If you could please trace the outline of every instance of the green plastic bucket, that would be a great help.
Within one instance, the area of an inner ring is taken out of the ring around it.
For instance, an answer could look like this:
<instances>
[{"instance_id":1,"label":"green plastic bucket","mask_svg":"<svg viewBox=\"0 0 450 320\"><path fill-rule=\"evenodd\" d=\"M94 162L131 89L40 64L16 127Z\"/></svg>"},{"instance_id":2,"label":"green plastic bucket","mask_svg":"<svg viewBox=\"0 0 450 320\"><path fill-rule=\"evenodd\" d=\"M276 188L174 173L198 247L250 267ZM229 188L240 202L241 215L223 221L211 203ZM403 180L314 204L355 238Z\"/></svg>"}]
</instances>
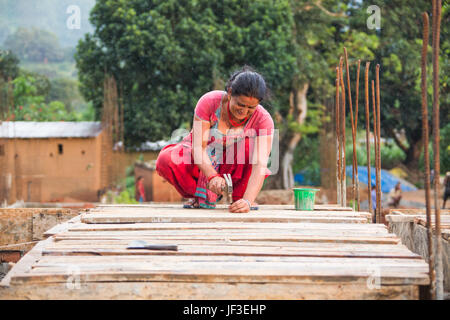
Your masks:
<instances>
[{"instance_id":1,"label":"green plastic bucket","mask_svg":"<svg viewBox=\"0 0 450 320\"><path fill-rule=\"evenodd\" d=\"M315 193L321 189L303 188L294 188L295 209L298 210L303 210L310 211L314 210L315 197Z\"/></svg>"}]
</instances>

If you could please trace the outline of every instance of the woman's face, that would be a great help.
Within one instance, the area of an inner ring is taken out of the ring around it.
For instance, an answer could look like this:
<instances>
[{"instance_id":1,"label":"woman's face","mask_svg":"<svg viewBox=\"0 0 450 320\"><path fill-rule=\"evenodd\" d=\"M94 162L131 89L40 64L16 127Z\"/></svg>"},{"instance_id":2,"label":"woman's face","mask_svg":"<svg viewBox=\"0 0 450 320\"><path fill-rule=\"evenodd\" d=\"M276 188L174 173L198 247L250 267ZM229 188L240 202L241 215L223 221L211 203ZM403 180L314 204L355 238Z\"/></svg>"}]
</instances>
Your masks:
<instances>
[{"instance_id":1,"label":"woman's face","mask_svg":"<svg viewBox=\"0 0 450 320\"><path fill-rule=\"evenodd\" d=\"M259 101L257 98L244 96L245 95L235 96L229 95L230 103L230 111L234 118L241 120L245 119L246 117L250 117L256 110L257 105L258 107Z\"/></svg>"}]
</instances>

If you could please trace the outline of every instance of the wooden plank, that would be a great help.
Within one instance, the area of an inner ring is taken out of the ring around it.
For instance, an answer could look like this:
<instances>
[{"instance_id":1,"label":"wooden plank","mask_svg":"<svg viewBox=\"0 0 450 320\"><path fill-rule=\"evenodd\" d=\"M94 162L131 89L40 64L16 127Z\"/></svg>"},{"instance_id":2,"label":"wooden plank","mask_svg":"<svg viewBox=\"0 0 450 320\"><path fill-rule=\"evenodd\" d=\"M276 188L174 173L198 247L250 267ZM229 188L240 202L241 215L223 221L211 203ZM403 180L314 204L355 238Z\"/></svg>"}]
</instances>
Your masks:
<instances>
[{"instance_id":1,"label":"wooden plank","mask_svg":"<svg viewBox=\"0 0 450 320\"><path fill-rule=\"evenodd\" d=\"M49 277L67 273L69 269L78 268L82 274L97 272L103 273L107 270L127 275L134 272L144 275L148 272L152 274L159 272L175 275L182 274L214 275L218 277L222 275L257 275L255 276L275 275L282 277L292 275L325 277L338 274L352 276L366 276L369 269L377 268L382 276L388 276L394 274L396 278L401 276L397 273L405 268L409 270L408 274L401 273L407 278L416 272L415 277L422 273L426 275L428 266L424 261L413 259L367 259L300 257L240 257L206 256L197 257L185 256L153 256L99 257L85 256L81 257L73 256L44 256L38 262L34 264L31 273L37 272L41 274L47 272Z\"/></svg>"},{"instance_id":2,"label":"wooden plank","mask_svg":"<svg viewBox=\"0 0 450 320\"><path fill-rule=\"evenodd\" d=\"M108 299L132 300L143 299L170 300L179 299L184 300L188 297L193 300L235 300L284 300L288 299L301 300L362 300L391 299L410 300L419 298L418 289L416 285L380 286L380 288L369 287L366 278L359 282L340 282L334 283L330 282L324 283L317 282L311 283L211 283L181 282L80 282L78 287L71 282L63 283L46 283L30 284L23 286L13 286L0 293L0 299L5 300L17 299L56 300L66 299L75 300L100 300Z\"/></svg>"},{"instance_id":3,"label":"wooden plank","mask_svg":"<svg viewBox=\"0 0 450 320\"><path fill-rule=\"evenodd\" d=\"M427 242L428 244L427 230L424 225L425 221L417 218L417 216L411 216L415 220L406 223L400 222L391 222L389 226L393 231L401 237L402 241L409 249L427 259L428 257L428 251ZM445 239L446 231L442 235L442 261L443 265L444 287L444 291L450 291L450 248L448 240ZM435 238L434 242L436 245L436 237Z\"/></svg>"},{"instance_id":4,"label":"wooden plank","mask_svg":"<svg viewBox=\"0 0 450 320\"><path fill-rule=\"evenodd\" d=\"M208 282L269 283L291 283L338 282L367 282L368 278L373 277L372 269L366 266L349 268L348 266L331 270L323 270L316 266L314 270L302 270L299 265L291 264L279 270L272 270L268 273L260 264L251 263L246 265L254 269L240 268L243 264L224 263L215 267L210 263L201 268L198 264L191 268L175 269L163 265L158 268L149 264L142 265L145 270L139 270L136 266L133 271L121 271L125 266L117 266L115 271L112 265L104 267L96 265L89 271L80 268L79 278L81 282L136 282L140 281L151 282L197 282L204 283ZM380 270L379 282L383 285L429 285L429 279L425 267L412 270L405 276L404 267L399 267L389 271ZM50 274L40 270L34 273L16 275L11 280L11 285L20 285L38 283L49 283L66 282L73 277L74 266L66 266L57 273L53 270L47 270ZM279 265L272 264L271 268L277 268Z\"/></svg>"},{"instance_id":5,"label":"wooden plank","mask_svg":"<svg viewBox=\"0 0 450 320\"><path fill-rule=\"evenodd\" d=\"M246 214L231 214L224 209L208 210L185 210L172 206L125 206L101 207L83 214L78 220L48 231L49 241L39 247L34 260L30 260L9 277L7 297L23 296L34 297L40 295L47 296L85 297L89 295L84 289L68 290L65 285L72 280L75 272L80 281L81 288L88 287L95 291L108 286L110 292L99 294L114 297L135 295L142 298L147 293L153 297L167 294L175 298L181 297L180 293L158 293L155 288L176 288L180 290L194 290L194 295L202 296L206 293L198 288L215 292L217 297L236 297L226 295L237 286L255 290L258 286L278 288L278 292L269 292L275 296L290 296L295 299L288 291L303 288L307 291L306 296L328 296L324 288L336 294L336 290L356 288L360 296L381 296L367 290L369 282L375 277L381 281L381 290L393 297L418 297L418 286L429 285L428 266L423 259L409 251L394 234L390 234L385 226L366 223L371 217L370 213L341 210L334 210L333 206L323 206L312 212L300 211L274 206L260 207L259 211ZM126 250L128 243L134 239L145 240L151 243L178 244L179 251ZM221 289L228 290L226 294L217 292ZM248 299L250 292L241 295ZM51 288L60 292L51 292ZM264 291L261 296L269 294Z\"/></svg>"},{"instance_id":6,"label":"wooden plank","mask_svg":"<svg viewBox=\"0 0 450 320\"><path fill-rule=\"evenodd\" d=\"M282 216L294 217L303 216L330 217L367 217L371 214L367 212L345 211L297 211L293 209L289 210L288 209L282 210L263 210L253 211L246 213L232 213L227 210L229 209L189 209L167 208L124 208L120 210L116 209L113 210L109 209L98 211L90 211L83 214L86 215L100 214L119 215L167 215L171 216L174 215L188 217L195 216L193 217L202 216L238 216L242 217L251 216L259 216L263 217Z\"/></svg>"},{"instance_id":7,"label":"wooden plank","mask_svg":"<svg viewBox=\"0 0 450 320\"><path fill-rule=\"evenodd\" d=\"M69 230L72 226L76 225L80 225L81 217L81 215L78 215L63 223L56 225L52 228L48 230L43 234L45 238L47 238L58 233L64 232Z\"/></svg>"},{"instance_id":8,"label":"wooden plank","mask_svg":"<svg viewBox=\"0 0 450 320\"><path fill-rule=\"evenodd\" d=\"M61 210L61 212L52 212L50 215L45 209L41 209L41 211L35 212L32 213L33 229L33 240L40 240L46 237L45 233L47 230L64 222L78 216L78 213L74 210Z\"/></svg>"},{"instance_id":9,"label":"wooden plank","mask_svg":"<svg viewBox=\"0 0 450 320\"><path fill-rule=\"evenodd\" d=\"M354 250L341 250L343 249L308 247L304 248L300 247L241 246L221 245L223 246L212 245L178 245L178 251L131 250L126 249L127 245L125 244L119 246L115 245L110 245L62 246L58 244L43 249L43 255L62 255L66 256L71 255L228 255L251 256L308 256L312 257L316 256L325 257L342 257L393 258L403 258L422 259L419 255L412 253L408 250L400 250L391 245L385 245L384 250L367 250L351 248Z\"/></svg>"},{"instance_id":10,"label":"wooden plank","mask_svg":"<svg viewBox=\"0 0 450 320\"><path fill-rule=\"evenodd\" d=\"M266 217L258 215L236 215L232 214L226 215L185 216L173 215L136 215L108 214L90 214L81 216L81 221L88 224L107 223L183 223L228 222L282 222L286 223L295 222L322 223L367 223L367 218L347 217L327 217L305 216L278 216L274 215Z\"/></svg>"},{"instance_id":11,"label":"wooden plank","mask_svg":"<svg viewBox=\"0 0 450 320\"><path fill-rule=\"evenodd\" d=\"M386 216L386 220L391 223L398 223L407 222L419 224L423 226L426 226L426 216L422 215L403 215L391 214L393 215L388 215ZM450 216L442 216L441 219L441 227L442 229L446 229L450 228ZM435 228L435 218L434 214L431 218L431 223L433 228Z\"/></svg>"},{"instance_id":12,"label":"wooden plank","mask_svg":"<svg viewBox=\"0 0 450 320\"><path fill-rule=\"evenodd\" d=\"M80 237L84 236L88 237L93 236L137 236L135 237L144 236L199 236L210 235L221 236L252 235L259 235L263 236L272 235L295 235L330 236L349 236L356 237L360 236L365 237L382 237L397 238L397 236L388 232L387 230L368 230L364 231L358 230L335 230L331 228L329 229L275 229L266 228L262 229L192 229L170 230L127 230L113 231L109 230L99 231L70 231L57 234L58 237L65 236L76 236Z\"/></svg>"},{"instance_id":13,"label":"wooden plank","mask_svg":"<svg viewBox=\"0 0 450 320\"><path fill-rule=\"evenodd\" d=\"M388 230L384 224L335 224L331 225L327 223L253 223L249 222L244 224L235 222L220 222L216 223L144 223L122 224L91 224L79 223L69 226L68 231L78 232L81 231L98 231L153 230L175 230L196 229L200 229L204 230L209 229L232 229L236 230L243 229L249 230L254 229L265 229L269 228L273 230L295 229L322 230L327 230L331 229L338 230L356 230L364 232L367 231L377 231ZM62 229L52 233L56 234L67 230Z\"/></svg>"},{"instance_id":14,"label":"wooden plank","mask_svg":"<svg viewBox=\"0 0 450 320\"><path fill-rule=\"evenodd\" d=\"M132 208L130 209L139 208L143 208L148 209L155 208L159 208L182 209L182 203L177 204L171 203L153 203L151 204L116 204L112 205L110 204L101 204L90 210L91 211L99 211L107 209L118 210L125 208ZM314 210L323 211L353 211L352 207L343 207L336 205L330 204L324 205L314 204ZM259 210L266 210L270 209L275 210L280 210L287 209L291 210L295 209L294 204L286 205L269 204L267 205L259 205ZM218 204L215 209L227 209L229 205L222 204Z\"/></svg>"},{"instance_id":15,"label":"wooden plank","mask_svg":"<svg viewBox=\"0 0 450 320\"><path fill-rule=\"evenodd\" d=\"M414 222L423 226L426 227L427 223L426 221L426 217L422 216L417 216L414 218ZM441 224L440 222L441 228L445 229L450 228L450 217L447 218L441 217ZM431 220L431 223L434 230L436 226L435 224L435 220L434 216Z\"/></svg>"},{"instance_id":16,"label":"wooden plank","mask_svg":"<svg viewBox=\"0 0 450 320\"><path fill-rule=\"evenodd\" d=\"M302 250L303 249L320 251L321 250L343 251L348 250L356 252L361 251L372 251L377 252L384 251L400 252L409 251L406 246L400 243L396 244L372 244L350 243L315 242L261 241L234 241L222 239L223 240L196 240L189 239L185 240L179 240L175 243L180 246L213 246L219 249L224 246L243 247L251 247L255 248L260 247L275 248L281 250L285 248ZM63 248L67 247L90 248L125 248L131 241L125 239L115 240L98 240L94 242L90 240L81 239L83 240L63 240L52 243L51 247L55 247ZM172 240L153 239L151 243L158 244L175 244Z\"/></svg>"},{"instance_id":17,"label":"wooden plank","mask_svg":"<svg viewBox=\"0 0 450 320\"><path fill-rule=\"evenodd\" d=\"M31 270L31 266L42 257L42 252L43 248L53 242L53 238L50 238L39 242L23 257L22 257L6 275L0 283L0 289L3 287L7 287L10 285L10 281L13 276L17 274L27 272Z\"/></svg>"},{"instance_id":18,"label":"wooden plank","mask_svg":"<svg viewBox=\"0 0 450 320\"><path fill-rule=\"evenodd\" d=\"M404 209L391 209L389 213L392 214L415 215L419 214L425 215L426 213L425 208L406 208ZM450 215L450 209L441 209L441 215ZM432 212L434 212L434 209L432 209Z\"/></svg>"},{"instance_id":19,"label":"wooden plank","mask_svg":"<svg viewBox=\"0 0 450 320\"><path fill-rule=\"evenodd\" d=\"M93 241L96 240L117 240L122 239L152 241L153 239L178 240L188 239L207 240L226 240L234 241L238 240L257 241L286 241L291 242L295 241L300 242L322 242L345 243L363 243L396 244L400 242L400 239L396 237L368 237L360 236L356 237L346 236L320 236L310 235L306 236L298 235L285 235L275 234L266 236L257 234L253 235L230 235L226 236L214 235L199 235L197 236L181 235L141 236L126 236L122 235L114 236L113 235L109 236L92 234L88 236L80 236L69 234L65 235L55 235L55 241L66 240L79 240L88 239Z\"/></svg>"}]
</instances>

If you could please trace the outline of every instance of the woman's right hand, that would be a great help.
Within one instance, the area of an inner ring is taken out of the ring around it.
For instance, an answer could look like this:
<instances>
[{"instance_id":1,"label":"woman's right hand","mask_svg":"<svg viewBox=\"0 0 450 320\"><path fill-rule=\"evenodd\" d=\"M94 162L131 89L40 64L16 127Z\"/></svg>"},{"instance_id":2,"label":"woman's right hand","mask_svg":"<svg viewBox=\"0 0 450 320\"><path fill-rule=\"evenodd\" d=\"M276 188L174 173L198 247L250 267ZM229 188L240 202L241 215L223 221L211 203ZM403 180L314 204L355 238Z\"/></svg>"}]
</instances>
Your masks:
<instances>
[{"instance_id":1,"label":"woman's right hand","mask_svg":"<svg viewBox=\"0 0 450 320\"><path fill-rule=\"evenodd\" d=\"M210 181L208 185L208 189L210 190L219 196L223 194L223 191L226 185L226 182L224 178L219 176L217 176L210 180Z\"/></svg>"}]
</instances>

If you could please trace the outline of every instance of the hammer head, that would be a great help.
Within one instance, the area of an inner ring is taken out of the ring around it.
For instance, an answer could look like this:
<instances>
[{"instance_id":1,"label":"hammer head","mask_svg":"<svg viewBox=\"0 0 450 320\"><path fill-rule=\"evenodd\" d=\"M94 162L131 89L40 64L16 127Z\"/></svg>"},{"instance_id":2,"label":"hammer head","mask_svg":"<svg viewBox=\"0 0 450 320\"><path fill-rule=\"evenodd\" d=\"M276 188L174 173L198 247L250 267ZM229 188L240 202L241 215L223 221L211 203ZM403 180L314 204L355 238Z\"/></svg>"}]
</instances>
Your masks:
<instances>
[{"instance_id":1,"label":"hammer head","mask_svg":"<svg viewBox=\"0 0 450 320\"><path fill-rule=\"evenodd\" d=\"M228 204L230 204L233 202L232 200L233 186L232 179L230 174L226 174L222 175L224 176L227 186L225 191L227 192Z\"/></svg>"}]
</instances>

